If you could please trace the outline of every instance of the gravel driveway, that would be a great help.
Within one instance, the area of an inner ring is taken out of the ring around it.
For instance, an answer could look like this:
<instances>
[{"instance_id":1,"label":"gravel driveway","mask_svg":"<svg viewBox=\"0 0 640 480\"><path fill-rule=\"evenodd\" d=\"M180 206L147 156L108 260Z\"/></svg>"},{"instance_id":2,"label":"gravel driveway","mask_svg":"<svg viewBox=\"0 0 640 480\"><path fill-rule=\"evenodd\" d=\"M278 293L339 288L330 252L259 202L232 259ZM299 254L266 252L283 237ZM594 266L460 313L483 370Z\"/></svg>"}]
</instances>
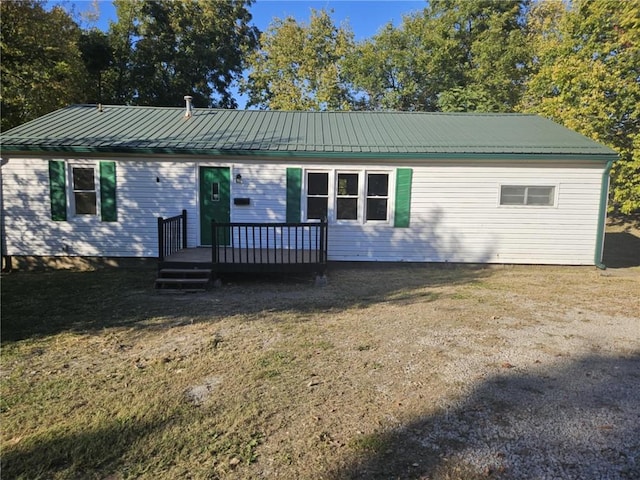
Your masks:
<instances>
[{"instance_id":1,"label":"gravel driveway","mask_svg":"<svg viewBox=\"0 0 640 480\"><path fill-rule=\"evenodd\" d=\"M596 309L583 308L587 301L568 306L564 300L538 302L529 295L505 292L504 301L520 307L527 314L514 316L493 316L489 321L496 334L488 343L486 333L472 328L448 329L412 338L426 352L442 346L466 354L433 366L452 385L459 385L459 396L440 405L436 414L422 417L391 432L384 439L389 448L382 454L367 459L352 467L345 476L351 478L466 478L546 479L640 479L640 298L635 298L636 304L626 302L621 314L604 313L597 307L598 297L593 298ZM637 290L640 271L634 269L600 273L604 277L612 275Z\"/></svg>"}]
</instances>

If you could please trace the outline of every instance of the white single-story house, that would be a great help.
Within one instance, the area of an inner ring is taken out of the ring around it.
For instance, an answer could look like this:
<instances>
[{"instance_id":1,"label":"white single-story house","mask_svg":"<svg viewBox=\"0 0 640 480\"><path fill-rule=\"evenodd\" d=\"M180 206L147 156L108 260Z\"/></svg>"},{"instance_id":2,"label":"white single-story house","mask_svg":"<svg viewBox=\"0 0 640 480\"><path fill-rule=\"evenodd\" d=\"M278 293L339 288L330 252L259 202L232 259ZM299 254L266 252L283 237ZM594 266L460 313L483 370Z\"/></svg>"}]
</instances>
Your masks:
<instances>
[{"instance_id":1,"label":"white single-story house","mask_svg":"<svg viewBox=\"0 0 640 480\"><path fill-rule=\"evenodd\" d=\"M327 222L326 255L329 261L447 262L536 264L601 265L610 171L616 152L551 121L534 115L504 114L376 112L303 112L203 109L192 109L187 99L187 108L96 105L76 105L53 112L1 134L2 254L8 256L159 257L158 217L173 217L186 211L185 246L203 247L212 245L211 221L243 224Z\"/></svg>"}]
</instances>

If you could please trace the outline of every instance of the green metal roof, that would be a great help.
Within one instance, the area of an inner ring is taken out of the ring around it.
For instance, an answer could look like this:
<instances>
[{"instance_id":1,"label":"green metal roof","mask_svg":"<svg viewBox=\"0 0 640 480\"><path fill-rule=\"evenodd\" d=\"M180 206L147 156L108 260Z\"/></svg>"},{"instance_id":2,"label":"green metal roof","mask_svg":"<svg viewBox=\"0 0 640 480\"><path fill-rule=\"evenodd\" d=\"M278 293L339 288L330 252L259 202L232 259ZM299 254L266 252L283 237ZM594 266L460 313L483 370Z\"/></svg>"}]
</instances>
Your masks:
<instances>
[{"instance_id":1,"label":"green metal roof","mask_svg":"<svg viewBox=\"0 0 640 480\"><path fill-rule=\"evenodd\" d=\"M123 106L74 105L51 113L3 133L0 143L3 153L47 152L212 155L242 154L249 155L351 157L467 157L493 155L546 155L594 158L616 156L614 151L551 121L535 115L502 114L384 112L319 112L195 109L191 118L185 118L183 108Z\"/></svg>"}]
</instances>

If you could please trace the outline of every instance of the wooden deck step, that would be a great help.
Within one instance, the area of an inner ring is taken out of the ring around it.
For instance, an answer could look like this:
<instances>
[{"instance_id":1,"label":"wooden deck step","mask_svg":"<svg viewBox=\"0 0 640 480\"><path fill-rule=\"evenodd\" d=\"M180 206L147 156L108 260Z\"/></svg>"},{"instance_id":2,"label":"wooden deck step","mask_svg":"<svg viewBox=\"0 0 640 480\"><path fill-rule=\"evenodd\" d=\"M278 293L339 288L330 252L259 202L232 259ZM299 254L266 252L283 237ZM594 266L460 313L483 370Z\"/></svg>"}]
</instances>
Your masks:
<instances>
[{"instance_id":1,"label":"wooden deck step","mask_svg":"<svg viewBox=\"0 0 640 480\"><path fill-rule=\"evenodd\" d=\"M208 283L209 279L207 278L167 278L156 278L156 284L160 283L165 284L204 284Z\"/></svg>"},{"instance_id":2,"label":"wooden deck step","mask_svg":"<svg viewBox=\"0 0 640 480\"><path fill-rule=\"evenodd\" d=\"M170 291L205 291L210 280L211 276L211 269L163 268L158 271L158 276L155 282L155 289Z\"/></svg>"},{"instance_id":3,"label":"wooden deck step","mask_svg":"<svg viewBox=\"0 0 640 480\"><path fill-rule=\"evenodd\" d=\"M185 275L183 274L196 275L210 275L212 271L211 269L182 269L168 268L164 268L159 270L159 275L168 274L176 275L178 274Z\"/></svg>"}]
</instances>

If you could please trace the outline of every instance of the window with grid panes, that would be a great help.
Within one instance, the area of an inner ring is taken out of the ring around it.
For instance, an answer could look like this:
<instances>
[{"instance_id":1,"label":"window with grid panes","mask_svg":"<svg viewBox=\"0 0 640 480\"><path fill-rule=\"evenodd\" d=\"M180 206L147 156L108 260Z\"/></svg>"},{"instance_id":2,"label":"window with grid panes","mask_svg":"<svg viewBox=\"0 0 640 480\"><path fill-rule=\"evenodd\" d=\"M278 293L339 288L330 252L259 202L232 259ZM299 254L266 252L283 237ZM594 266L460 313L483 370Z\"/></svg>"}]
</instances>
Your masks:
<instances>
[{"instance_id":1,"label":"window with grid panes","mask_svg":"<svg viewBox=\"0 0 640 480\"><path fill-rule=\"evenodd\" d=\"M388 219L389 184L389 175L385 173L367 173L366 196L366 210L365 217L367 221L384 221Z\"/></svg>"},{"instance_id":2,"label":"window with grid panes","mask_svg":"<svg viewBox=\"0 0 640 480\"><path fill-rule=\"evenodd\" d=\"M355 173L339 173L337 175L336 202L336 220L358 220L359 174Z\"/></svg>"},{"instance_id":3,"label":"window with grid panes","mask_svg":"<svg viewBox=\"0 0 640 480\"><path fill-rule=\"evenodd\" d=\"M502 185L500 195L500 205L543 206L553 206L555 199L555 186L526 186Z\"/></svg>"},{"instance_id":4,"label":"window with grid panes","mask_svg":"<svg viewBox=\"0 0 640 480\"><path fill-rule=\"evenodd\" d=\"M327 217L328 211L329 187L329 176L327 172L307 172L307 219L314 219L321 220Z\"/></svg>"},{"instance_id":5,"label":"window with grid panes","mask_svg":"<svg viewBox=\"0 0 640 480\"><path fill-rule=\"evenodd\" d=\"M72 179L75 213L77 215L97 215L97 199L96 188L95 169L92 167L72 167Z\"/></svg>"}]
</instances>

